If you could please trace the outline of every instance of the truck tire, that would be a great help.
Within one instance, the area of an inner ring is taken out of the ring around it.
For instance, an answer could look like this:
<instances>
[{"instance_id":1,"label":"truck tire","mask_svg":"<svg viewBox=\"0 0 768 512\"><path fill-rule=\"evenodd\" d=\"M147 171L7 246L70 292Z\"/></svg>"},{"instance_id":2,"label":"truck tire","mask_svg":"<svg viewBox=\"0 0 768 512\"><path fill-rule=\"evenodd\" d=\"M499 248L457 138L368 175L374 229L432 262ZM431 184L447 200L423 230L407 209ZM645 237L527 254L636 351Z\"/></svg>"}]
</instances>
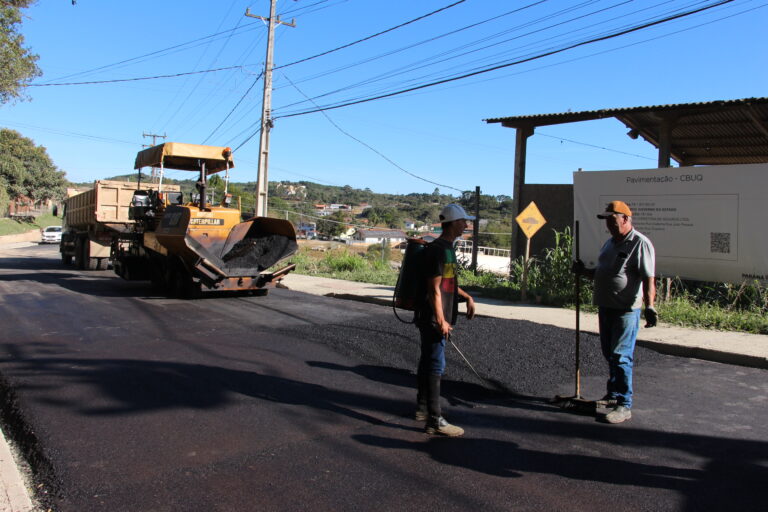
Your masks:
<instances>
[{"instance_id":1,"label":"truck tire","mask_svg":"<svg viewBox=\"0 0 768 512\"><path fill-rule=\"evenodd\" d=\"M109 259L107 258L98 258L96 271L97 270L107 270L109 265Z\"/></svg>"},{"instance_id":2,"label":"truck tire","mask_svg":"<svg viewBox=\"0 0 768 512\"><path fill-rule=\"evenodd\" d=\"M62 253L61 256L61 260L63 265L67 265L65 266L71 265L73 259L71 254Z\"/></svg>"},{"instance_id":3,"label":"truck tire","mask_svg":"<svg viewBox=\"0 0 768 512\"><path fill-rule=\"evenodd\" d=\"M87 257L86 261L87 265L87 270L98 270L99 268L99 258ZM89 252L87 248L85 250L85 252L89 254ZM86 242L86 246L88 245L88 242Z\"/></svg>"},{"instance_id":4,"label":"truck tire","mask_svg":"<svg viewBox=\"0 0 768 512\"><path fill-rule=\"evenodd\" d=\"M85 245L83 237L78 237L75 241L75 254L74 258L75 268L79 270L85 270L85 254L84 256L85 249Z\"/></svg>"}]
</instances>

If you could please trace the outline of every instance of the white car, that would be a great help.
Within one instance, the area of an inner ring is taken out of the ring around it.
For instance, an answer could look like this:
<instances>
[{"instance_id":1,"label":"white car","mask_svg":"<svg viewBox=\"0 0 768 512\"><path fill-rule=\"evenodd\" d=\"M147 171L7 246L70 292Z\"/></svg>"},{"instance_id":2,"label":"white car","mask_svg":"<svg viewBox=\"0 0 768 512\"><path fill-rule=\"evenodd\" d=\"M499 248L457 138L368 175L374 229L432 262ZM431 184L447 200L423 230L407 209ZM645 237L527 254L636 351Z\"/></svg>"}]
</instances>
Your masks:
<instances>
[{"instance_id":1,"label":"white car","mask_svg":"<svg viewBox=\"0 0 768 512\"><path fill-rule=\"evenodd\" d=\"M41 229L41 243L53 243L57 244L61 242L62 234L62 226L49 226Z\"/></svg>"}]
</instances>

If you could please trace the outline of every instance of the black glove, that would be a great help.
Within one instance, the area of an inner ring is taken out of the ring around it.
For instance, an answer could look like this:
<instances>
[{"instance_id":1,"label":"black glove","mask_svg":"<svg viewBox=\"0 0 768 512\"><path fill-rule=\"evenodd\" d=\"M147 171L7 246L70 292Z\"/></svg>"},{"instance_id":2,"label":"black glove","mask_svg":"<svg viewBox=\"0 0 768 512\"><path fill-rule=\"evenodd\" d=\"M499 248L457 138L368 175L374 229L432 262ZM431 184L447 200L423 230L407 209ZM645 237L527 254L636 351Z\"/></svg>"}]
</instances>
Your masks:
<instances>
[{"instance_id":1,"label":"black glove","mask_svg":"<svg viewBox=\"0 0 768 512\"><path fill-rule=\"evenodd\" d=\"M579 259L573 261L571 269L572 272L576 274L584 274L585 272L585 266L583 262Z\"/></svg>"},{"instance_id":2,"label":"black glove","mask_svg":"<svg viewBox=\"0 0 768 512\"><path fill-rule=\"evenodd\" d=\"M645 328L653 327L657 325L658 318L658 314L653 307L646 307L644 313L644 317L646 321Z\"/></svg>"}]
</instances>

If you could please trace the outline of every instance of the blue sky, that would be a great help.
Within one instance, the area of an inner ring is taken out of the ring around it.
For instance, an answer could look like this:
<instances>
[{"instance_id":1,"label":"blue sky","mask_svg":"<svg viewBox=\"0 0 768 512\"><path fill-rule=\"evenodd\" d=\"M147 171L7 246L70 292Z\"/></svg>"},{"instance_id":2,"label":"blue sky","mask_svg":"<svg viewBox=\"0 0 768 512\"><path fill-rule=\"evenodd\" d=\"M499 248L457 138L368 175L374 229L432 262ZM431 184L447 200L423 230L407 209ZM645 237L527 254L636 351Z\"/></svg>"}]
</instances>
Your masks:
<instances>
[{"instance_id":1,"label":"blue sky","mask_svg":"<svg viewBox=\"0 0 768 512\"><path fill-rule=\"evenodd\" d=\"M457 0L279 0L278 11L286 22L295 17L296 27L279 26L276 30L273 111L275 126L271 133L269 181L311 181L391 193L432 192L438 183L445 194L480 186L484 194L511 195L515 132L482 119L519 115L767 96L768 0L737 0L691 16L518 65L388 98L318 113L289 115L358 99L364 99L542 53L672 14L718 3L714 0L637 0L527 1L467 0L428 17L359 44L299 63L295 62L337 48L454 4ZM261 21L243 16L247 7L255 14L269 15L269 1L210 0L109 2L92 0L47 0L27 9L21 30L45 74L34 84L119 80L231 67L235 69L172 78L87 85L63 85L28 88L32 101L0 106L0 126L17 130L45 148L71 181L89 181L131 171L136 152L149 141L142 133L167 134L166 140L236 147L233 181L256 181L262 82L258 77L263 68L267 30ZM655 167L655 149L643 141L628 138L624 125L613 119L541 128L529 141L528 183L571 183L574 170L633 169ZM232 112L220 129L213 130ZM173 177L190 177L178 171Z\"/></svg>"}]
</instances>

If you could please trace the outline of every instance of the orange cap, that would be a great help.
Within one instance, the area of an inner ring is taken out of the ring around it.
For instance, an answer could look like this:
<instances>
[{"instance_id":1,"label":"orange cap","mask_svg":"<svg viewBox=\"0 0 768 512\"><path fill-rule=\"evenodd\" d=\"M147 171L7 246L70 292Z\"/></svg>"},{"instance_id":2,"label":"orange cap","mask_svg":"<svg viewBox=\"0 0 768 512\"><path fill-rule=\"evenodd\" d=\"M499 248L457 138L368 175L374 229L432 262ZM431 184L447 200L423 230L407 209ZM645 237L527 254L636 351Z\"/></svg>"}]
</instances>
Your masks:
<instances>
[{"instance_id":1,"label":"orange cap","mask_svg":"<svg viewBox=\"0 0 768 512\"><path fill-rule=\"evenodd\" d=\"M605 212L597 215L598 218L603 219L607 218L615 214L621 214L632 217L632 213L630 209L626 203L617 200L609 203L606 206Z\"/></svg>"}]
</instances>

